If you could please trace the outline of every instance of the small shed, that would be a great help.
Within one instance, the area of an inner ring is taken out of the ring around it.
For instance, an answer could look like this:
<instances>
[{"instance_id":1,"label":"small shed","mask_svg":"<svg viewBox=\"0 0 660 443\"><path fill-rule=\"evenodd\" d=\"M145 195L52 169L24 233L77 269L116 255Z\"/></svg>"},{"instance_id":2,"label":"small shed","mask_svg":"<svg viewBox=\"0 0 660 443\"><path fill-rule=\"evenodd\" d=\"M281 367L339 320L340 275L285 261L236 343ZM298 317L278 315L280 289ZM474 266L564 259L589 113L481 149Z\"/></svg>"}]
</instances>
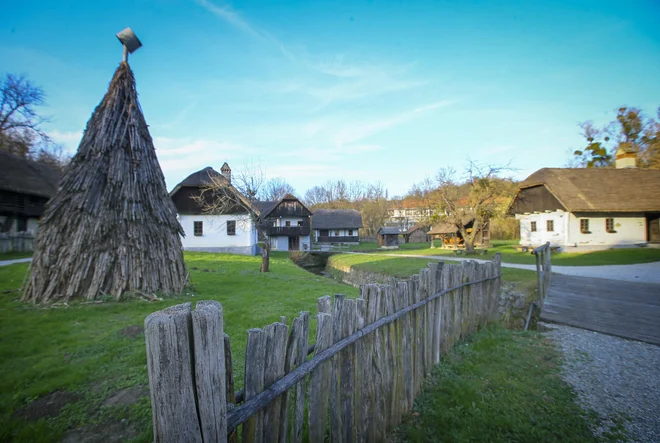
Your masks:
<instances>
[{"instance_id":1,"label":"small shed","mask_svg":"<svg viewBox=\"0 0 660 443\"><path fill-rule=\"evenodd\" d=\"M442 247L455 248L464 248L464 239L455 224L446 222L441 222L432 227L428 234L433 242L438 238L442 240ZM486 225L479 234L475 237L475 246L490 246L488 224ZM474 223L474 218L466 219L463 220L464 227L470 232Z\"/></svg>"},{"instance_id":2,"label":"small shed","mask_svg":"<svg viewBox=\"0 0 660 443\"><path fill-rule=\"evenodd\" d=\"M399 247L399 239L400 229L395 227L381 227L377 233L378 245L381 247Z\"/></svg>"},{"instance_id":3,"label":"small shed","mask_svg":"<svg viewBox=\"0 0 660 443\"><path fill-rule=\"evenodd\" d=\"M429 235L426 233L430 230L430 226L417 223L408 230L403 233L404 243L420 243L429 241Z\"/></svg>"}]
</instances>

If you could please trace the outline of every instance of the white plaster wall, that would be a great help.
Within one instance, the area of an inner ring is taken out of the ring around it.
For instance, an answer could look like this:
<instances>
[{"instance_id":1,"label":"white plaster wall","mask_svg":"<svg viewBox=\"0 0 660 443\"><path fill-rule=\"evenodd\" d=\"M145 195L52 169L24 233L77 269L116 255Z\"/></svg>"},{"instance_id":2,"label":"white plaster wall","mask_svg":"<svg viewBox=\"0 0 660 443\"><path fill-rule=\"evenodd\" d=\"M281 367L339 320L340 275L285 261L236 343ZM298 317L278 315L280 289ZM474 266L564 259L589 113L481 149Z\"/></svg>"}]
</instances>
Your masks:
<instances>
[{"instance_id":1,"label":"white plaster wall","mask_svg":"<svg viewBox=\"0 0 660 443\"><path fill-rule=\"evenodd\" d=\"M520 220L521 245L539 245L544 244L549 241L552 246L562 246L566 244L567 230L567 222L569 213L560 210L552 212L516 215L516 218ZM551 233L547 231L547 220L554 220L554 229ZM531 232L531 222L536 220L537 226L537 232Z\"/></svg>"},{"instance_id":2,"label":"white plaster wall","mask_svg":"<svg viewBox=\"0 0 660 443\"><path fill-rule=\"evenodd\" d=\"M521 245L540 245L549 241L552 246L611 246L640 244L646 242L646 219L642 216L637 217L633 216L622 217L615 214L598 214L598 217L587 216L581 217L560 210L555 212L515 215L520 221ZM589 219L589 225L590 233L584 235L580 230L580 221L583 218ZM615 233L607 233L605 221L608 218L613 218ZM554 232L547 232L546 220L554 220ZM537 221L537 232L531 232L531 221Z\"/></svg>"},{"instance_id":3,"label":"white plaster wall","mask_svg":"<svg viewBox=\"0 0 660 443\"><path fill-rule=\"evenodd\" d=\"M601 217L577 217L573 214L569 214L569 231L570 235L567 241L566 245L571 246L575 245L579 246L618 245L630 245L646 243L646 220L643 216L635 217L622 217L615 214L605 215ZM589 227L590 233L584 234L580 232L580 219L584 218L589 219ZM606 230L605 218L614 218L614 233L608 233Z\"/></svg>"},{"instance_id":4,"label":"white plaster wall","mask_svg":"<svg viewBox=\"0 0 660 443\"><path fill-rule=\"evenodd\" d=\"M288 237L286 236L278 236L274 237L270 237L271 247L272 250L286 251L288 250Z\"/></svg>"},{"instance_id":5,"label":"white plaster wall","mask_svg":"<svg viewBox=\"0 0 660 443\"><path fill-rule=\"evenodd\" d=\"M247 217L236 215L179 215L179 220L185 232L185 236L182 240L183 248L211 248L242 247L253 246L256 242L256 230L252 221ZM236 235L227 235L226 228L228 220L236 220ZM203 236L194 236L194 221L203 221Z\"/></svg>"},{"instance_id":6,"label":"white plaster wall","mask_svg":"<svg viewBox=\"0 0 660 443\"><path fill-rule=\"evenodd\" d=\"M271 250L287 251L289 244L289 236L278 236L276 237L270 237L271 245ZM310 235L306 236L299 236L299 250L303 251L310 249Z\"/></svg>"}]
</instances>

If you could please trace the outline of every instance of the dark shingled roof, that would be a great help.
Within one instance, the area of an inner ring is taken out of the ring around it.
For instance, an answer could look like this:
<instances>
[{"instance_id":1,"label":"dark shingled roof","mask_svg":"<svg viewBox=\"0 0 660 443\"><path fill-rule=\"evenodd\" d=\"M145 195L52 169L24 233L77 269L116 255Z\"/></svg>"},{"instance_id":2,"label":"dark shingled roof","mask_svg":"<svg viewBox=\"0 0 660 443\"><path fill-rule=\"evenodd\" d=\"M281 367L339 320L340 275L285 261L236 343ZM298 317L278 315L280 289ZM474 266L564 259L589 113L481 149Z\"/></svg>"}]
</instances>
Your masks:
<instances>
[{"instance_id":1,"label":"dark shingled roof","mask_svg":"<svg viewBox=\"0 0 660 443\"><path fill-rule=\"evenodd\" d=\"M352 209L320 209L315 211L312 217L312 225L313 229L358 229L363 227L361 215L359 211Z\"/></svg>"},{"instance_id":2,"label":"dark shingled roof","mask_svg":"<svg viewBox=\"0 0 660 443\"><path fill-rule=\"evenodd\" d=\"M639 169L633 168L624 169L602 168L544 168L535 172L519 185L520 189L543 185L550 191L569 212L641 212L660 211L660 170Z\"/></svg>"},{"instance_id":3,"label":"dark shingled roof","mask_svg":"<svg viewBox=\"0 0 660 443\"><path fill-rule=\"evenodd\" d=\"M58 184L61 177L61 172L52 167L3 152L0 152L0 190L9 191L24 194L40 196L49 198L53 196L57 190Z\"/></svg>"},{"instance_id":4,"label":"dark shingled roof","mask_svg":"<svg viewBox=\"0 0 660 443\"><path fill-rule=\"evenodd\" d=\"M397 235L401 233L400 229L396 227L382 227L378 230L377 234L384 235Z\"/></svg>"},{"instance_id":5,"label":"dark shingled roof","mask_svg":"<svg viewBox=\"0 0 660 443\"><path fill-rule=\"evenodd\" d=\"M411 228L404 232L404 234L411 234L417 230L421 230L426 233L428 232L429 228L428 224L420 223L416 223L416 224L411 227Z\"/></svg>"}]
</instances>

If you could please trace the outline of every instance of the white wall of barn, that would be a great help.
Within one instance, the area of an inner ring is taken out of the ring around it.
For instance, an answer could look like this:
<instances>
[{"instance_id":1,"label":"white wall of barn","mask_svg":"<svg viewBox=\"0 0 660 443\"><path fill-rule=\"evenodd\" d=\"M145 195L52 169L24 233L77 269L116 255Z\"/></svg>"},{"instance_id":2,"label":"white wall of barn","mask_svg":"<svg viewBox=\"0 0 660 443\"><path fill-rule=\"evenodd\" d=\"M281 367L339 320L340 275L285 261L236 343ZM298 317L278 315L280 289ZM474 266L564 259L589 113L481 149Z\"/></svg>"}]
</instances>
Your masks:
<instances>
[{"instance_id":1,"label":"white wall of barn","mask_svg":"<svg viewBox=\"0 0 660 443\"><path fill-rule=\"evenodd\" d=\"M521 245L536 246L549 242L554 246L624 246L646 243L646 221L643 215L634 215L622 216L618 214L601 213L597 214L584 214L579 217L572 213L559 210L558 211L515 215L520 222ZM589 219L589 233L582 233L580 227L580 219ZM613 219L615 232L606 232L606 221L609 217ZM554 224L554 230L550 232L547 228L547 220L552 220ZM536 222L536 233L531 230L532 222Z\"/></svg>"},{"instance_id":2,"label":"white wall of barn","mask_svg":"<svg viewBox=\"0 0 660 443\"><path fill-rule=\"evenodd\" d=\"M250 218L238 215L233 215L179 215L179 221L184 229L185 237L181 239L184 249L195 249L199 248L208 249L223 248L237 248L236 251L246 248L252 248L256 243L256 230L254 224ZM194 236L194 221L201 221L203 224L203 232L201 236ZM236 223L235 235L227 235L227 221L234 220ZM232 252L232 249L228 249L227 252Z\"/></svg>"}]
</instances>

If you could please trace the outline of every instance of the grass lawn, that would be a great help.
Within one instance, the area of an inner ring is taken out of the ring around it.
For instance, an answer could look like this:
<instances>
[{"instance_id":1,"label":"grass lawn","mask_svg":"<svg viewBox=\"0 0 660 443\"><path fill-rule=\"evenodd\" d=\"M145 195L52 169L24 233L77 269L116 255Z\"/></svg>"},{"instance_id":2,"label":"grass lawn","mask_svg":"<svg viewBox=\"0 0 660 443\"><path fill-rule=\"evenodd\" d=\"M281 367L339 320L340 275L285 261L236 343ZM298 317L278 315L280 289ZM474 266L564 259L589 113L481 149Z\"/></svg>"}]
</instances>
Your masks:
<instances>
[{"instance_id":1,"label":"grass lawn","mask_svg":"<svg viewBox=\"0 0 660 443\"><path fill-rule=\"evenodd\" d=\"M33 253L31 252L6 252L4 253L0 253L0 261L18 259L24 258L28 258L32 257Z\"/></svg>"},{"instance_id":2,"label":"grass lawn","mask_svg":"<svg viewBox=\"0 0 660 443\"><path fill-rule=\"evenodd\" d=\"M553 265L576 266L588 266L645 263L660 261L660 249L648 248L619 248L602 251L574 253L558 252L552 254L552 261ZM492 240L492 247L488 248L486 254L482 256L477 255L475 258L491 259L496 253L501 252L503 262L525 264L535 264L535 256L529 252L516 252L517 241L500 241ZM382 251L383 254L404 254L427 255L453 256L453 250L438 248L430 249L427 244L416 244L402 245L400 250Z\"/></svg>"},{"instance_id":3,"label":"grass lawn","mask_svg":"<svg viewBox=\"0 0 660 443\"><path fill-rule=\"evenodd\" d=\"M139 441L152 441L151 414L148 393L144 337L140 330L147 315L170 305L203 299L213 299L222 302L225 316L225 330L231 337L236 383L242 385L244 355L248 328L265 326L286 314L288 322L303 309L315 314L317 298L328 294L343 293L351 297L357 296L357 289L309 273L295 266L285 254L271 257L271 273L259 274L260 257L196 253L186 253L186 259L193 285L186 295L160 302L136 300L89 305L72 304L69 308L40 309L20 303L18 292L8 292L20 287L29 264L19 264L0 267L0 410L0 441L36 442L57 441L70 429L86 427L88 433L113 432L115 436L121 431ZM124 405L103 405L114 393L131 387L139 393L137 402ZM315 321L312 317L310 337L314 341Z\"/></svg>"},{"instance_id":4,"label":"grass lawn","mask_svg":"<svg viewBox=\"0 0 660 443\"><path fill-rule=\"evenodd\" d=\"M574 391L559 377L560 356L553 346L539 333L510 331L498 326L492 326L473 335L466 341L454 347L434 369L415 401L413 413L406 417L403 424L394 432L389 441L428 442L575 442L597 442L588 425L595 425L595 413L586 414L576 405ZM619 423L604 436L607 441L615 442L626 438Z\"/></svg>"},{"instance_id":5,"label":"grass lawn","mask_svg":"<svg viewBox=\"0 0 660 443\"><path fill-rule=\"evenodd\" d=\"M372 254L368 255L346 254L338 254L330 257L328 262L333 264L336 268L347 270L352 267L382 274L389 275L399 278L406 278L412 275L419 273L420 269L426 267L428 263L435 260L431 258L423 258L401 257L394 254ZM529 292L536 288L537 281L536 272L509 268L501 268L503 281L510 283L515 286L517 290ZM452 262L450 259L445 261Z\"/></svg>"}]
</instances>

